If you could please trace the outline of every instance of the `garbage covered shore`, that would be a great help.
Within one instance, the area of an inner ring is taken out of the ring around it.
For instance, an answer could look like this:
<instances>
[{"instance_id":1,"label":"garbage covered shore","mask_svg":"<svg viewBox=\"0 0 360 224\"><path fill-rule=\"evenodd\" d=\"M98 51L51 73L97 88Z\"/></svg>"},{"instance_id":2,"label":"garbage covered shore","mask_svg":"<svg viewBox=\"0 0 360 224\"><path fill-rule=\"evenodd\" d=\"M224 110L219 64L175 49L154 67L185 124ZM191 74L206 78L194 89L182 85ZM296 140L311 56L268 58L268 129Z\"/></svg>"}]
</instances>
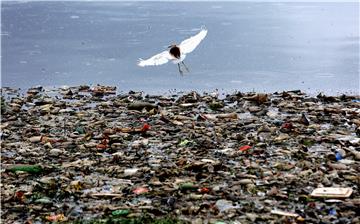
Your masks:
<instances>
[{"instance_id":1,"label":"garbage covered shore","mask_svg":"<svg viewBox=\"0 0 360 224\"><path fill-rule=\"evenodd\" d=\"M286 223L359 223L360 187L360 105L359 96L328 96L322 95L310 96L298 91L291 91L268 94L238 92L220 97L215 93L202 93L192 92L165 96L149 95L139 92L116 94L116 88L107 86L77 86L45 91L43 87L34 87L21 94L11 88L2 88L1 111L1 223L46 223L50 222L79 223Z\"/></svg>"}]
</instances>

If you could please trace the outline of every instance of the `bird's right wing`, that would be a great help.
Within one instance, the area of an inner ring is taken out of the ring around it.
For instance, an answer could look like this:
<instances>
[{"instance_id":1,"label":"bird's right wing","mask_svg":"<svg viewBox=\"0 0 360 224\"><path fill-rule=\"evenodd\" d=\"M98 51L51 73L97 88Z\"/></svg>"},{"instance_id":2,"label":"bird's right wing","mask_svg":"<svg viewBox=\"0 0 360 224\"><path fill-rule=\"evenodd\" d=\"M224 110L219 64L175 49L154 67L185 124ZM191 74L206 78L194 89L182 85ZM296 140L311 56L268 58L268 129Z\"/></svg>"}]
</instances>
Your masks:
<instances>
[{"instance_id":1,"label":"bird's right wing","mask_svg":"<svg viewBox=\"0 0 360 224\"><path fill-rule=\"evenodd\" d=\"M169 52L168 51L164 51L160 53L155 55L148 59L144 60L140 58L138 62L138 66L144 67L147 66L161 65L166 63L172 58Z\"/></svg>"},{"instance_id":2,"label":"bird's right wing","mask_svg":"<svg viewBox=\"0 0 360 224\"><path fill-rule=\"evenodd\" d=\"M205 37L206 36L208 31L207 30L206 28L202 28L202 29L198 34L187 39L181 42L179 46L180 48L181 53L186 54L192 52L199 44Z\"/></svg>"}]
</instances>

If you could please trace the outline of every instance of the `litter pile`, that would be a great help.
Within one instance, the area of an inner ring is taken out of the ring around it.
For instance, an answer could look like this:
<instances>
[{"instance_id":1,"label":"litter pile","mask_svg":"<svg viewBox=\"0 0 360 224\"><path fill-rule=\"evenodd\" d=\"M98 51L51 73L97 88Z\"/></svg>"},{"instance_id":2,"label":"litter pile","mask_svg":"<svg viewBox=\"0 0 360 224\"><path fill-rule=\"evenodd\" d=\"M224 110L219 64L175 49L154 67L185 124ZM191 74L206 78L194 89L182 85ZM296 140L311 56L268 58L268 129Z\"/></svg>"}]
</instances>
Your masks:
<instances>
[{"instance_id":1,"label":"litter pile","mask_svg":"<svg viewBox=\"0 0 360 224\"><path fill-rule=\"evenodd\" d=\"M219 98L217 94L199 94L195 92L165 96L147 95L137 91L116 95L116 88L104 86L79 86L48 90L41 87L30 88L23 96L14 89L2 88L1 113L1 198L2 208L1 219L6 223L84 222L135 219L145 215L153 219L171 217L185 223L269 223L273 222L306 223L359 223L360 187L360 105L357 96L308 96L299 91L291 91L271 94L251 93L234 93Z\"/></svg>"}]
</instances>

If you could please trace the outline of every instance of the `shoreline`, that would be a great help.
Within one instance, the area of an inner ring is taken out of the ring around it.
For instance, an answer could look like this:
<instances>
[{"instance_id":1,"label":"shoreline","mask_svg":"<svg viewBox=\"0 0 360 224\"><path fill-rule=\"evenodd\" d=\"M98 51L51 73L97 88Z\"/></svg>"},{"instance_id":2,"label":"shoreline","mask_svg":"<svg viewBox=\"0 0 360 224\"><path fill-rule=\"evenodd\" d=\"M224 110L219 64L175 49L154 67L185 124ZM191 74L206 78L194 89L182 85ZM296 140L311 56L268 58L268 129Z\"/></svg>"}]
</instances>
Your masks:
<instances>
[{"instance_id":1,"label":"shoreline","mask_svg":"<svg viewBox=\"0 0 360 224\"><path fill-rule=\"evenodd\" d=\"M47 91L39 87L29 88L24 95L9 94L1 100L1 139L2 221L7 222L36 222L43 223L51 221L84 222L93 220L139 219L145 214L152 219L169 217L185 223L252 222L268 223L272 221L341 223L360 222L356 209L360 204L359 182L360 162L360 101L358 95L328 96L324 95L310 96L298 90L267 94L261 93L236 93L226 94L187 92L183 94L161 95L149 95L141 92L117 93L116 87L85 85ZM352 189L351 195L318 197L312 194L316 188L330 187Z\"/></svg>"},{"instance_id":2,"label":"shoreline","mask_svg":"<svg viewBox=\"0 0 360 224\"><path fill-rule=\"evenodd\" d=\"M0 88L3 95L8 95L9 92L12 95L17 94L21 94L23 97L29 89L41 89L41 91L50 92L56 92L63 91L69 89L74 89L82 87L86 87L90 93L93 89L97 87L110 87L115 89L114 94L126 94L130 92L137 92L148 95L155 95L153 96L163 95L167 96L174 95L181 95L186 94L190 92L196 92L201 95L205 95L210 94L216 92L219 94L219 97L226 95L237 94L235 93L252 94L260 93L269 94L278 94L284 92L300 92L305 95L311 97L315 97L319 95L336 97L343 96L348 96L358 98L360 98L360 92L355 90L341 91L329 91L332 93L328 93L323 90L315 90L307 91L303 89L285 89L273 91L257 90L250 90L250 91L238 89L215 88L203 89L180 89L172 88L166 89L160 88L160 90L149 90L149 88L135 89L137 88L129 89L121 89L121 87L111 85L101 84L83 84L79 85L39 85L28 87L23 87L3 86Z\"/></svg>"}]
</instances>

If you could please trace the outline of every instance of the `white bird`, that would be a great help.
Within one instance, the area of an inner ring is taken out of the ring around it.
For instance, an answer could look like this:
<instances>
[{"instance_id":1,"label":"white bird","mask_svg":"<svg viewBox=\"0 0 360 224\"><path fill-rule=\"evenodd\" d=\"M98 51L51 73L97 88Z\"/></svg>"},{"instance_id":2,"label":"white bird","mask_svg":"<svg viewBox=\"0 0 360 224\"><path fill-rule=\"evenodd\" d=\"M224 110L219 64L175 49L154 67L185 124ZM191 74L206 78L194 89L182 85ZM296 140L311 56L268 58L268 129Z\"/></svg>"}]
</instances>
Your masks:
<instances>
[{"instance_id":1,"label":"white bird","mask_svg":"<svg viewBox=\"0 0 360 224\"><path fill-rule=\"evenodd\" d=\"M188 53L192 52L200 43L205 37L207 33L208 32L206 28L202 28L200 32L194 36L191 37L181 42L179 45L173 44L168 47L169 49L153 56L148 59L144 60L140 58L138 64L138 66L144 67L147 66L161 65L167 63L171 59L173 63L178 65L178 68L181 75L183 74L183 72L179 64L183 64L186 70L189 72L189 70L183 61Z\"/></svg>"}]
</instances>

